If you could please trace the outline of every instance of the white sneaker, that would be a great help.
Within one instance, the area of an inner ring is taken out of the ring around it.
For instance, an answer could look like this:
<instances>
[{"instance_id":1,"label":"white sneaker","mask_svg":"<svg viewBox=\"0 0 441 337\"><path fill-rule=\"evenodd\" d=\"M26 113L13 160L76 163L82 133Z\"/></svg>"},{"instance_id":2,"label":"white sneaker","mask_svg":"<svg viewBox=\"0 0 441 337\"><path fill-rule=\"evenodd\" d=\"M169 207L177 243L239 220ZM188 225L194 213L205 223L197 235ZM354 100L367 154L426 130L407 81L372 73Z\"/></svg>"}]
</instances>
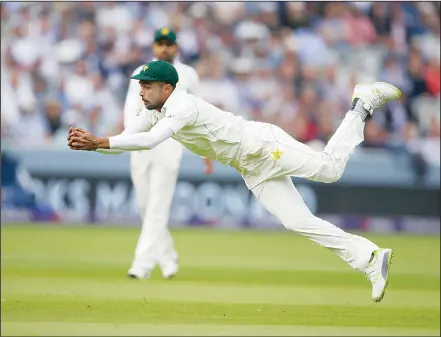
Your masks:
<instances>
[{"instance_id":1,"label":"white sneaker","mask_svg":"<svg viewBox=\"0 0 441 337\"><path fill-rule=\"evenodd\" d=\"M371 281L372 285L372 298L374 302L380 302L383 298L388 284L388 280L391 263L392 261L393 253L391 249L380 249L373 252L374 255L367 268L365 272L366 277Z\"/></svg>"},{"instance_id":2,"label":"white sneaker","mask_svg":"<svg viewBox=\"0 0 441 337\"><path fill-rule=\"evenodd\" d=\"M178 270L178 264L175 262L172 262L168 263L162 267L161 268L162 274L164 278L169 279L173 277L177 274Z\"/></svg>"},{"instance_id":3,"label":"white sneaker","mask_svg":"<svg viewBox=\"0 0 441 337\"><path fill-rule=\"evenodd\" d=\"M367 110L372 116L374 110L382 106L388 102L391 101L400 99L402 94L401 90L392 85L388 83L382 82L377 82L373 84L359 84L355 86L354 91L352 98L352 101L358 97L363 103L363 108Z\"/></svg>"},{"instance_id":4,"label":"white sneaker","mask_svg":"<svg viewBox=\"0 0 441 337\"><path fill-rule=\"evenodd\" d=\"M131 267L128 272L128 276L131 278L136 279L146 279L150 278L152 270L151 269L139 268Z\"/></svg>"}]
</instances>

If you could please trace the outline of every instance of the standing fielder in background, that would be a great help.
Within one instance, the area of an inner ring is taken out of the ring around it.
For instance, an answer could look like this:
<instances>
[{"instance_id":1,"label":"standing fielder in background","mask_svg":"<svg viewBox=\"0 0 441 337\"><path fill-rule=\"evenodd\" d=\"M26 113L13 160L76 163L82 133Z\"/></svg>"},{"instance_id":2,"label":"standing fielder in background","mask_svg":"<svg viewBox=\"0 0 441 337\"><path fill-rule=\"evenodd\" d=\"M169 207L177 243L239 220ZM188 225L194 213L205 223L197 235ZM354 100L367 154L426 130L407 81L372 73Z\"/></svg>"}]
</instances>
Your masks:
<instances>
[{"instance_id":1,"label":"standing fielder in background","mask_svg":"<svg viewBox=\"0 0 441 337\"><path fill-rule=\"evenodd\" d=\"M132 77L140 82L140 94L147 110L142 111L135 126L114 137L97 137L83 129L71 128L68 137L68 145L75 150L94 150L113 153L151 149L171 137L180 142L191 151L235 168L240 172L247 186L268 211L272 213L285 227L307 237L316 243L332 250L352 267L363 272L372 284L372 299L376 302L381 301L386 291L393 250L380 248L372 242L360 236L350 234L311 213L292 182L291 176L327 183L339 180L353 151L363 140L365 119L388 101L400 99L401 91L390 84L379 82L368 85L356 85L352 99L352 106L323 151L318 152L297 141L280 128L272 124L250 121L221 110L199 98L176 88L178 75L174 67L167 62L155 61L146 65L139 74Z\"/></svg>"},{"instance_id":2,"label":"standing fielder in background","mask_svg":"<svg viewBox=\"0 0 441 337\"><path fill-rule=\"evenodd\" d=\"M130 170L140 214L143 221L142 228L135 252L135 256L128 274L133 278L148 278L154 267L158 263L165 278L169 278L175 275L178 269L177 256L171 235L168 229L168 225L172 201L177 181L183 149L182 144L170 138L151 151L135 151L131 153ZM179 74L179 82L176 86L194 94L199 82L199 76L193 68L180 62L176 58L178 50L176 33L170 29L165 27L155 31L152 50L156 59L172 63ZM131 79L124 107L124 128L130 128L132 123L138 123L138 116L144 105L139 95L139 85L137 81ZM142 70L143 64L135 70L133 75L137 74ZM210 163L206 161L207 171L211 170Z\"/></svg>"}]
</instances>

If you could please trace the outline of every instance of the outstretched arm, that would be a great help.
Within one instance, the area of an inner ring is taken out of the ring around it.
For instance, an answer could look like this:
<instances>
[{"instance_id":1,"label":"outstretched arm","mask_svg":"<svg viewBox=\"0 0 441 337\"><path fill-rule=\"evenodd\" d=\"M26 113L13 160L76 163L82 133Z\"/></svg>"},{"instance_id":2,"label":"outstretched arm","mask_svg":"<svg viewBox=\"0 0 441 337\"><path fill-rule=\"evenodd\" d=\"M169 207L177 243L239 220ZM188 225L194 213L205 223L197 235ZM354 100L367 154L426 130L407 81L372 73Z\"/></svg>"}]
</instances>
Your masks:
<instances>
[{"instance_id":1,"label":"outstretched arm","mask_svg":"<svg viewBox=\"0 0 441 337\"><path fill-rule=\"evenodd\" d=\"M67 138L69 147L74 150L83 150L94 151L105 154L119 154L123 152L122 150L114 149L110 149L108 145L109 137L97 137L92 134L88 131L84 129L77 127L71 127ZM123 131L120 135L129 135L147 131L152 127L147 118L139 117L132 121Z\"/></svg>"},{"instance_id":2,"label":"outstretched arm","mask_svg":"<svg viewBox=\"0 0 441 337\"><path fill-rule=\"evenodd\" d=\"M69 147L74 150L94 150L103 151L113 150L129 151L150 150L156 146L180 131L184 127L195 119L195 109L193 100L185 100L186 96L183 96L184 101L179 100L173 101L167 107L167 111L166 116L157 122L153 127L148 118L142 118L137 122L130 123L130 127L118 136L108 137L96 137L89 132L81 129L72 128L69 133L68 140Z\"/></svg>"},{"instance_id":3,"label":"outstretched arm","mask_svg":"<svg viewBox=\"0 0 441 337\"><path fill-rule=\"evenodd\" d=\"M84 129L76 127L71 127L67 138L68 144L71 150L76 150L95 151L107 154L118 154L123 151L117 150L109 150L108 137L97 137L92 134L88 131Z\"/></svg>"},{"instance_id":4,"label":"outstretched arm","mask_svg":"<svg viewBox=\"0 0 441 337\"><path fill-rule=\"evenodd\" d=\"M181 129L185 124L185 120L173 118L165 118L160 121L148 132L140 132L134 133L129 130L126 130L119 135L111 137L97 137L85 130L78 128L71 128L68 138L68 144L71 149L76 150L96 150L101 152L103 150L109 153L118 153L122 151L127 151L150 150L170 137Z\"/></svg>"},{"instance_id":5,"label":"outstretched arm","mask_svg":"<svg viewBox=\"0 0 441 337\"><path fill-rule=\"evenodd\" d=\"M131 134L122 134L115 136L109 138L107 145L109 149L116 150L131 151L144 150L149 150L153 148L172 136L174 134L173 130L168 122L168 119L163 119L148 132L143 132Z\"/></svg>"},{"instance_id":6,"label":"outstretched arm","mask_svg":"<svg viewBox=\"0 0 441 337\"><path fill-rule=\"evenodd\" d=\"M104 154L119 154L125 151L115 149L99 148L98 148L94 151ZM136 128L132 127L133 128L127 127L129 128L125 128L121 134L122 135L128 135L138 133L143 131L138 128L134 127ZM104 141L107 138L103 138Z\"/></svg>"}]
</instances>

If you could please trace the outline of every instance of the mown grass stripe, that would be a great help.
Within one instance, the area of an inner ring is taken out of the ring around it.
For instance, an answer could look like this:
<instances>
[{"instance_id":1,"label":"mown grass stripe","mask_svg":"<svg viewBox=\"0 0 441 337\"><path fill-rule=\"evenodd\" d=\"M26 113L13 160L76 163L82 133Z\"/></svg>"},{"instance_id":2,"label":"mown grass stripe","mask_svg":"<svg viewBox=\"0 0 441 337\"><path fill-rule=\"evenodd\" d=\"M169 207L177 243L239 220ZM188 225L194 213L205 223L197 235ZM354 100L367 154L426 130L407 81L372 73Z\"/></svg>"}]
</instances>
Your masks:
<instances>
[{"instance_id":1,"label":"mown grass stripe","mask_svg":"<svg viewBox=\"0 0 441 337\"><path fill-rule=\"evenodd\" d=\"M213 267L209 268L195 267L184 267L173 281L178 282L197 282L219 284L236 284L280 286L339 287L343 286L349 289L365 289L367 284L362 273L346 268L346 272L275 270L271 271L251 269ZM99 265L95 263L80 263L70 264L69 268L65 268L66 262L44 267L39 264L24 264L19 262L14 265L8 264L3 265L2 272L11 277L41 277L61 279L68 278L74 278L81 279L92 276L96 280L122 279L126 277L126 269L124 265L117 267L106 265ZM435 291L440 289L440 278L433 275L406 275L394 273L392 265L390 280L391 288L398 290ZM152 278L161 279L160 271L156 270Z\"/></svg>"},{"instance_id":2,"label":"mown grass stripe","mask_svg":"<svg viewBox=\"0 0 441 337\"><path fill-rule=\"evenodd\" d=\"M2 305L2 321L45 321L49 316L53 321L76 322L97 322L167 324L224 324L245 325L332 326L373 327L428 328L439 329L439 309L419 308L390 308L379 306L375 307L326 305L285 305L265 304L195 303L178 301L128 300L118 299L118 300L86 298L71 299L67 301L63 298L44 297L23 299L19 300L9 300Z\"/></svg>"},{"instance_id":3,"label":"mown grass stripe","mask_svg":"<svg viewBox=\"0 0 441 337\"><path fill-rule=\"evenodd\" d=\"M400 328L351 327L339 326L277 326L255 325L244 326L232 325L213 325L205 324L201 325L181 324L183 325L173 324L162 325L158 324L126 324L70 322L31 322L24 321L20 322L6 322L2 327L2 336L10 335L21 336L27 335L38 336L96 336L101 335L124 336L161 336L165 335L172 336L253 336L387 336L439 336L439 330L435 329L426 329L414 328L410 329Z\"/></svg>"},{"instance_id":4,"label":"mown grass stripe","mask_svg":"<svg viewBox=\"0 0 441 337\"><path fill-rule=\"evenodd\" d=\"M348 289L343 286L337 287L328 287L325 282L321 287L273 286L213 284L208 283L194 282L154 281L148 280L144 281L132 280L127 278L123 280L110 280L64 279L60 280L41 278L14 278L2 283L2 296L6 298L23 295L38 295L76 297L76 296L107 299L134 299L145 298L155 300L180 300L194 302L239 303L266 303L306 305L329 304L344 305L376 305L371 300L370 294L371 290L368 283L364 289ZM439 292L425 292L389 289L381 306L398 307L439 307Z\"/></svg>"}]
</instances>

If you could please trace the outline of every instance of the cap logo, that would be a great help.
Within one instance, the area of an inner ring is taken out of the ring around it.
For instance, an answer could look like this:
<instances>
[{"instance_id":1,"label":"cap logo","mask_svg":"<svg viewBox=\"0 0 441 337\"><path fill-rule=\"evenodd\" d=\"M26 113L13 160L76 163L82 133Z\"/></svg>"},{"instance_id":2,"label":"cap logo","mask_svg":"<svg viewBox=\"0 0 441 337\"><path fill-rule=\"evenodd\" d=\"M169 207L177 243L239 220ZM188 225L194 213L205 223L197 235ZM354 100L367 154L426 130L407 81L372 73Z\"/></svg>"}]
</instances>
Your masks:
<instances>
[{"instance_id":1,"label":"cap logo","mask_svg":"<svg viewBox=\"0 0 441 337\"><path fill-rule=\"evenodd\" d=\"M142 68L142 72L144 72L148 69L148 65L146 65Z\"/></svg>"},{"instance_id":2,"label":"cap logo","mask_svg":"<svg viewBox=\"0 0 441 337\"><path fill-rule=\"evenodd\" d=\"M162 28L160 32L162 36L163 35L168 35L170 32L171 31L167 28Z\"/></svg>"}]
</instances>

